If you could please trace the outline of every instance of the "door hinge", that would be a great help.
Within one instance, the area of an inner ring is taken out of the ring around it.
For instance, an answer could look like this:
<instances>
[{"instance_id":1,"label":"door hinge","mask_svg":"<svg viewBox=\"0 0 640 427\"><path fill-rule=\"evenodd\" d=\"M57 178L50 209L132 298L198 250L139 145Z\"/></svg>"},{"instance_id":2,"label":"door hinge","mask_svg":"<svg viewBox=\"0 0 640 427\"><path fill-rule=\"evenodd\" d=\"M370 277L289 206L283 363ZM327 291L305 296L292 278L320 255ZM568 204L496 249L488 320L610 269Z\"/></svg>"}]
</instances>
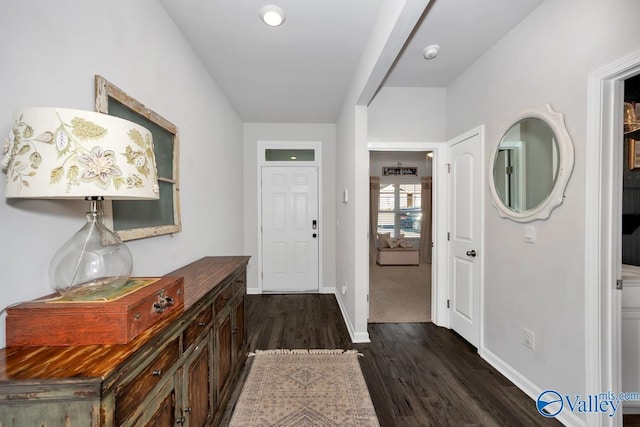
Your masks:
<instances>
[{"instance_id":1,"label":"door hinge","mask_svg":"<svg viewBox=\"0 0 640 427\"><path fill-rule=\"evenodd\" d=\"M366 301L369 302L369 294L367 294Z\"/></svg>"},{"instance_id":2,"label":"door hinge","mask_svg":"<svg viewBox=\"0 0 640 427\"><path fill-rule=\"evenodd\" d=\"M450 308L450 301L451 300L447 299L447 308Z\"/></svg>"},{"instance_id":3,"label":"door hinge","mask_svg":"<svg viewBox=\"0 0 640 427\"><path fill-rule=\"evenodd\" d=\"M447 232L447 241L450 241L450 232Z\"/></svg>"},{"instance_id":4,"label":"door hinge","mask_svg":"<svg viewBox=\"0 0 640 427\"><path fill-rule=\"evenodd\" d=\"M616 279L616 290L622 290L623 288L623 281L622 279L618 279L617 281Z\"/></svg>"},{"instance_id":5,"label":"door hinge","mask_svg":"<svg viewBox=\"0 0 640 427\"><path fill-rule=\"evenodd\" d=\"M450 173L451 171L451 164L447 163L446 165L447 169L447 173Z\"/></svg>"}]
</instances>

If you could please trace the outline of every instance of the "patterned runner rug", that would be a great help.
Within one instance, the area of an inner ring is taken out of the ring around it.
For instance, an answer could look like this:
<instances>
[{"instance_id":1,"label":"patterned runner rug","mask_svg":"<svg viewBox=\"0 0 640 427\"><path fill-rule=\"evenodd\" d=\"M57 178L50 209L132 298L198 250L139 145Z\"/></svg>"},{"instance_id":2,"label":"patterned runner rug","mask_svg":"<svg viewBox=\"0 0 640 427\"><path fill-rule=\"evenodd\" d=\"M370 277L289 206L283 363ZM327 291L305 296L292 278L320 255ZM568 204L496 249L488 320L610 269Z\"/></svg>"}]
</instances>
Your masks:
<instances>
[{"instance_id":1,"label":"patterned runner rug","mask_svg":"<svg viewBox=\"0 0 640 427\"><path fill-rule=\"evenodd\" d=\"M358 353L354 350L275 350L259 351L255 352L250 370L232 417L230 426L235 427L268 426L380 426L358 361Z\"/></svg>"}]
</instances>

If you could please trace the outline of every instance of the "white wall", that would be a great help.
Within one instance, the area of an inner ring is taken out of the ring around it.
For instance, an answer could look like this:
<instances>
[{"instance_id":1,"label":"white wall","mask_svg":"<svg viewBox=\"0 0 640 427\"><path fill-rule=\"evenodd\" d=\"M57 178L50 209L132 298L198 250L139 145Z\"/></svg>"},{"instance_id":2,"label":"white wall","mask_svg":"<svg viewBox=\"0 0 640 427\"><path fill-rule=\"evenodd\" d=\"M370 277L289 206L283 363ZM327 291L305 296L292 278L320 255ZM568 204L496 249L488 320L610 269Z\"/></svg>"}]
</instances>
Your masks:
<instances>
[{"instance_id":1,"label":"white wall","mask_svg":"<svg viewBox=\"0 0 640 427\"><path fill-rule=\"evenodd\" d=\"M99 74L175 124L180 134L180 193L183 231L172 236L163 236L128 242L135 264L133 274L138 276L161 275L205 255L243 255L242 200L242 128L238 117L164 10L156 0L93 2L70 0L52 2L45 0L3 0L0 10L0 47L4 60L0 72L0 134L7 135L13 122L13 109L25 106L50 106L94 110L94 75ZM0 307L51 293L48 281L48 266L51 258L60 245L84 223L85 202L18 200L0 198L0 268L2 275ZM0 345L5 345L4 317L0 326ZM5 178L0 179L0 193L4 194Z\"/></svg>"},{"instance_id":2,"label":"white wall","mask_svg":"<svg viewBox=\"0 0 640 427\"><path fill-rule=\"evenodd\" d=\"M425 8L429 0L411 0L399 1L389 0L383 4L377 23L372 28L369 43L363 52L356 72L349 87L337 122L336 135L336 193L341 194L345 189L349 191L351 201L337 205L336 216L337 223L336 248L336 279L338 287L346 287L346 294L337 293L337 299L346 321L352 339L356 342L368 341L367 323L368 313L368 281L369 259L368 255L369 165L367 126L367 107Z\"/></svg>"},{"instance_id":3,"label":"white wall","mask_svg":"<svg viewBox=\"0 0 640 427\"><path fill-rule=\"evenodd\" d=\"M487 356L507 366L535 387L556 389L562 393L596 393L602 390L585 390L585 342L584 273L585 173L586 97L588 73L640 48L640 3L634 0L548 0L476 62L448 88L447 113L448 120L447 133L448 139L481 124L486 124L486 170L490 171L491 161L505 125L526 108L550 103L555 110L563 113L575 148L575 166L568 185L563 205L554 211L548 220L533 223L537 230L537 243L524 243L524 225L500 218L489 200L485 200L485 247L484 344ZM523 344L524 327L535 332L535 351L528 350Z\"/></svg>"},{"instance_id":4,"label":"white wall","mask_svg":"<svg viewBox=\"0 0 640 427\"><path fill-rule=\"evenodd\" d=\"M368 142L416 141L425 142L442 142L446 140L446 88L382 87L368 107Z\"/></svg>"},{"instance_id":5,"label":"white wall","mask_svg":"<svg viewBox=\"0 0 640 427\"><path fill-rule=\"evenodd\" d=\"M248 292L258 292L258 264L257 260L258 250L258 203L259 193L257 171L257 141L320 141L322 145L322 200L320 224L322 232L321 236L323 252L322 281L321 287L335 288L335 223L335 208L336 204L335 185L335 152L336 128L335 124L280 124L244 123L243 128L243 165L244 187L244 245L245 253L252 256L247 269L247 282Z\"/></svg>"},{"instance_id":6,"label":"white wall","mask_svg":"<svg viewBox=\"0 0 640 427\"><path fill-rule=\"evenodd\" d=\"M394 166L399 162L404 166L414 166L418 168L417 177L385 177L389 180L394 180L398 182L402 182L408 180L415 180L420 181L420 177L425 176L432 176L432 160L427 158L427 151L372 151L370 154L370 176L376 176L380 177L382 174L382 168L386 166Z\"/></svg>"}]
</instances>

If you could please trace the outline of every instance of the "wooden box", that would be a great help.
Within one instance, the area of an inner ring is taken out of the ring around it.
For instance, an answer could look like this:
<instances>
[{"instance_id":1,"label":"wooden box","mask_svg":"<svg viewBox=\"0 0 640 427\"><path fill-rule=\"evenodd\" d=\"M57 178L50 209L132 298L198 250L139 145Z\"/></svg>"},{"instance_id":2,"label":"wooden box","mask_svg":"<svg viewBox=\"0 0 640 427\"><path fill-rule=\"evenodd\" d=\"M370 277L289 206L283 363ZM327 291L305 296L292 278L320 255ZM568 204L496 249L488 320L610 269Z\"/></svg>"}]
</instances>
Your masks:
<instances>
[{"instance_id":1,"label":"wooden box","mask_svg":"<svg viewBox=\"0 0 640 427\"><path fill-rule=\"evenodd\" d=\"M131 278L140 281L147 281L148 283L114 300L90 302L84 301L57 301L49 297L23 303L7 308L6 327L6 347L56 346L107 344L126 344L142 332L160 320L182 312L184 308L184 277L167 276L160 278Z\"/></svg>"}]
</instances>

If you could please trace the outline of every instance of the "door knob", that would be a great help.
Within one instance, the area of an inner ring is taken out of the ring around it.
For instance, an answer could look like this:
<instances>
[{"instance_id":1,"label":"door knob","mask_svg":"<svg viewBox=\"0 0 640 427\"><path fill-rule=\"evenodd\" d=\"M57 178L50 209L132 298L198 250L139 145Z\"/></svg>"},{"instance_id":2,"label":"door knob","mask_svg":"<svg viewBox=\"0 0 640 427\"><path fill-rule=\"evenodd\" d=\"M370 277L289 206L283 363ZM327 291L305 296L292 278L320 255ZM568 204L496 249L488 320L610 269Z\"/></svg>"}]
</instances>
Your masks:
<instances>
[{"instance_id":1,"label":"door knob","mask_svg":"<svg viewBox=\"0 0 640 427\"><path fill-rule=\"evenodd\" d=\"M469 250L471 251L466 251L466 255L471 257L475 257L477 256L477 252L474 250Z\"/></svg>"},{"instance_id":2,"label":"door knob","mask_svg":"<svg viewBox=\"0 0 640 427\"><path fill-rule=\"evenodd\" d=\"M313 233L312 236L313 238L317 238L317 234L315 233Z\"/></svg>"}]
</instances>

